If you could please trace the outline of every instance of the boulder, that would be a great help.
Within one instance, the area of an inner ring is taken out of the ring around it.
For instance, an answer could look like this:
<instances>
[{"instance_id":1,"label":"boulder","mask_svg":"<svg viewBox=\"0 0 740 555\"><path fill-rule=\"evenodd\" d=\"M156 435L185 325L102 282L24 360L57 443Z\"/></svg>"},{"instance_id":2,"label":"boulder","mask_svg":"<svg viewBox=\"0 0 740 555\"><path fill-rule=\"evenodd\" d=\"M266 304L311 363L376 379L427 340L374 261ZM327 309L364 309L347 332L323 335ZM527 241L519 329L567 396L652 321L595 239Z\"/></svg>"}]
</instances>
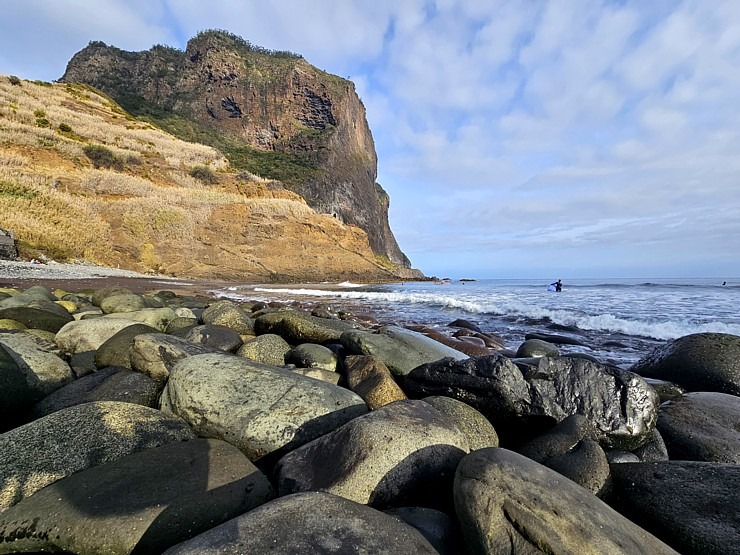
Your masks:
<instances>
[{"instance_id":1,"label":"boulder","mask_svg":"<svg viewBox=\"0 0 740 555\"><path fill-rule=\"evenodd\" d=\"M685 336L668 342L641 359L630 370L642 376L674 382L689 391L715 391L740 396L740 336L718 333L699 333Z\"/></svg>"},{"instance_id":2,"label":"boulder","mask_svg":"<svg viewBox=\"0 0 740 555\"><path fill-rule=\"evenodd\" d=\"M457 319L446 325L449 327L456 327L466 329L479 333L483 333L481 328L476 324L468 320L464 319Z\"/></svg>"},{"instance_id":3,"label":"boulder","mask_svg":"<svg viewBox=\"0 0 740 555\"><path fill-rule=\"evenodd\" d=\"M325 346L311 343L304 343L295 347L286 354L286 362L294 364L299 367L306 368L318 368L334 372L337 371L338 357L332 350Z\"/></svg>"},{"instance_id":4,"label":"boulder","mask_svg":"<svg viewBox=\"0 0 740 555\"><path fill-rule=\"evenodd\" d=\"M455 422L459 429L467 438L470 451L488 447L499 447L499 438L492 424L478 411L466 403L449 397L439 396L432 396L421 399Z\"/></svg>"},{"instance_id":5,"label":"boulder","mask_svg":"<svg viewBox=\"0 0 740 555\"><path fill-rule=\"evenodd\" d=\"M218 349L195 343L170 335L156 333L158 334L139 334L134 337L129 354L132 369L145 374L158 384L163 385L168 378L171 370L179 360L195 355L209 353L222 353Z\"/></svg>"},{"instance_id":6,"label":"boulder","mask_svg":"<svg viewBox=\"0 0 740 555\"><path fill-rule=\"evenodd\" d=\"M196 326L187 330L181 337L189 341L219 350L227 352L236 352L241 346L243 342L239 334L229 327L218 325L205 324Z\"/></svg>"},{"instance_id":7,"label":"boulder","mask_svg":"<svg viewBox=\"0 0 740 555\"><path fill-rule=\"evenodd\" d=\"M351 421L332 432L292 451L279 460L275 470L280 495L306 491L321 490L378 508L415 504L449 504L448 496L457 464L469 450L467 440L452 421L428 404L420 401L403 400L387 405Z\"/></svg>"},{"instance_id":8,"label":"boulder","mask_svg":"<svg viewBox=\"0 0 740 555\"><path fill-rule=\"evenodd\" d=\"M196 436L184 421L174 416L151 408L129 403L111 402L92 402L61 410L0 435L0 451L3 455L3 463L0 468L0 511L4 510L52 483L83 469L113 461L131 453L174 442L192 439Z\"/></svg>"},{"instance_id":9,"label":"boulder","mask_svg":"<svg viewBox=\"0 0 740 555\"><path fill-rule=\"evenodd\" d=\"M139 372L135 372L121 367L107 367L82 377L55 391L34 405L30 413L31 418L36 419L69 407L85 403L97 401L111 401L132 403L150 407L157 409L161 387L149 377Z\"/></svg>"},{"instance_id":10,"label":"boulder","mask_svg":"<svg viewBox=\"0 0 740 555\"><path fill-rule=\"evenodd\" d=\"M557 345L557 344L581 346L586 346L583 342L577 339L556 334L534 333L529 333L525 335L525 340L534 339L547 342L547 343Z\"/></svg>"},{"instance_id":11,"label":"boulder","mask_svg":"<svg viewBox=\"0 0 740 555\"><path fill-rule=\"evenodd\" d=\"M177 316L174 320L170 321L164 333L173 334L178 332L182 332L190 329L198 325L198 319L196 318Z\"/></svg>"},{"instance_id":12,"label":"boulder","mask_svg":"<svg viewBox=\"0 0 740 555\"><path fill-rule=\"evenodd\" d=\"M586 417L579 415L571 415L559 423L551 430L529 442L516 450L521 454L556 471L600 497L605 498L610 492L610 467L605 452L594 439L597 435L591 423Z\"/></svg>"},{"instance_id":13,"label":"boulder","mask_svg":"<svg viewBox=\"0 0 740 555\"><path fill-rule=\"evenodd\" d=\"M93 305L100 307L105 298L111 296L129 294L133 294L133 291L125 287L114 285L96 289L91 296L91 301Z\"/></svg>"},{"instance_id":14,"label":"boulder","mask_svg":"<svg viewBox=\"0 0 740 555\"><path fill-rule=\"evenodd\" d=\"M389 370L378 357L353 355L346 357L344 362L348 387L362 398L370 410L374 410L395 401L407 398L403 391L394 380Z\"/></svg>"},{"instance_id":15,"label":"boulder","mask_svg":"<svg viewBox=\"0 0 740 555\"><path fill-rule=\"evenodd\" d=\"M168 548L267 502L275 495L266 477L232 445L216 440L197 439L192 441L170 444L129 455L112 462L88 469L58 481L0 514L0 552L34 551L60 551L68 553L161 553Z\"/></svg>"},{"instance_id":16,"label":"boulder","mask_svg":"<svg viewBox=\"0 0 740 555\"><path fill-rule=\"evenodd\" d=\"M716 392L693 392L663 403L660 407L657 428L664 440L669 455L672 460L686 460L740 464L740 397Z\"/></svg>"},{"instance_id":17,"label":"boulder","mask_svg":"<svg viewBox=\"0 0 740 555\"><path fill-rule=\"evenodd\" d=\"M699 553L705 555L723 555L736 552L740 543L740 512L738 508L738 492L740 488L740 465L699 462L666 461L646 463L628 463L611 466L614 485L614 505L626 516L682 553Z\"/></svg>"},{"instance_id":18,"label":"boulder","mask_svg":"<svg viewBox=\"0 0 740 555\"><path fill-rule=\"evenodd\" d=\"M68 355L97 350L102 344L118 332L127 327L139 323L135 321L108 317L103 317L70 322L56 333L56 342L61 351Z\"/></svg>"},{"instance_id":19,"label":"boulder","mask_svg":"<svg viewBox=\"0 0 740 555\"><path fill-rule=\"evenodd\" d=\"M482 413L492 424L499 433L503 432L510 436L515 436L519 434L518 420L526 414L531 401L528 385L519 369L508 359L495 353L484 357L467 358L463 360L446 359L416 367L401 380L401 386L410 398L424 398L430 396L439 396L450 397L466 403Z\"/></svg>"},{"instance_id":20,"label":"boulder","mask_svg":"<svg viewBox=\"0 0 740 555\"><path fill-rule=\"evenodd\" d=\"M130 349L136 336L145 333L159 333L159 330L148 325L144 324L134 324L123 329L117 332L97 348L95 355L95 364L97 368L105 368L111 366L116 366L131 369L130 354Z\"/></svg>"},{"instance_id":21,"label":"boulder","mask_svg":"<svg viewBox=\"0 0 740 555\"><path fill-rule=\"evenodd\" d=\"M0 319L14 320L22 324L28 328L44 330L56 333L65 325L75 319L68 313L62 314L44 309L25 306L16 306L18 307L4 308L0 309Z\"/></svg>"},{"instance_id":22,"label":"boulder","mask_svg":"<svg viewBox=\"0 0 740 555\"><path fill-rule=\"evenodd\" d=\"M528 377L532 402L530 413L546 415L559 422L571 414L585 415L595 427L599 443L605 447L632 450L646 443L656 422L659 399L654 390L638 375L615 367L603 365L586 360L568 357L540 358L535 374Z\"/></svg>"},{"instance_id":23,"label":"boulder","mask_svg":"<svg viewBox=\"0 0 740 555\"><path fill-rule=\"evenodd\" d=\"M147 308L147 305L142 296L134 293L125 293L121 294L111 295L103 299L99 305L104 314L140 311Z\"/></svg>"},{"instance_id":24,"label":"boulder","mask_svg":"<svg viewBox=\"0 0 740 555\"><path fill-rule=\"evenodd\" d=\"M461 540L455 519L443 512L438 510L424 507L399 507L385 510L384 513L395 517L412 526L422 534L437 551L441 555L458 555L460 551Z\"/></svg>"},{"instance_id":25,"label":"boulder","mask_svg":"<svg viewBox=\"0 0 740 555\"><path fill-rule=\"evenodd\" d=\"M240 335L254 335L254 320L242 309L234 302L227 300L221 300L212 304L203 311L201 318L204 324L218 325L227 327L234 331Z\"/></svg>"},{"instance_id":26,"label":"boulder","mask_svg":"<svg viewBox=\"0 0 740 555\"><path fill-rule=\"evenodd\" d=\"M0 331L23 330L29 329L25 325L15 320L8 319L0 319Z\"/></svg>"},{"instance_id":27,"label":"boulder","mask_svg":"<svg viewBox=\"0 0 740 555\"><path fill-rule=\"evenodd\" d=\"M674 550L614 510L587 490L554 471L519 454L499 448L488 448L472 452L463 459L457 469L454 486L455 507L466 549L473 553L537 553L620 554L676 554Z\"/></svg>"},{"instance_id":28,"label":"boulder","mask_svg":"<svg viewBox=\"0 0 740 555\"><path fill-rule=\"evenodd\" d=\"M516 355L517 358L550 357L555 357L559 356L559 350L552 343L538 339L527 339L521 344L517 350Z\"/></svg>"},{"instance_id":29,"label":"boulder","mask_svg":"<svg viewBox=\"0 0 740 555\"><path fill-rule=\"evenodd\" d=\"M307 492L278 498L176 546L166 551L164 555L224 555L228 554L259 555L267 553L274 555L293 555L303 553L352 553L414 555L439 555L437 551L418 530L394 517L367 506L325 492Z\"/></svg>"},{"instance_id":30,"label":"boulder","mask_svg":"<svg viewBox=\"0 0 740 555\"><path fill-rule=\"evenodd\" d=\"M647 442L632 452L636 455L640 462L655 462L669 460L667 448L661 434L657 428L652 430ZM659 422L660 420L660 408L659 410Z\"/></svg>"},{"instance_id":31,"label":"boulder","mask_svg":"<svg viewBox=\"0 0 740 555\"><path fill-rule=\"evenodd\" d=\"M360 397L344 388L295 374L287 370L262 364L228 354L202 354L183 359L173 367L161 400L162 411L181 416L201 437L215 437L229 442L241 449L251 460L256 461L270 454L275 458L337 428L350 420L367 412L367 407Z\"/></svg>"},{"instance_id":32,"label":"boulder","mask_svg":"<svg viewBox=\"0 0 740 555\"><path fill-rule=\"evenodd\" d=\"M336 385L340 383L341 376L339 373L318 368L296 368L290 367L290 371L296 374L315 379Z\"/></svg>"},{"instance_id":33,"label":"boulder","mask_svg":"<svg viewBox=\"0 0 740 555\"><path fill-rule=\"evenodd\" d=\"M283 366L286 362L286 358L287 354L290 350L290 346L281 336L274 334L263 334L245 342L236 352L237 355L257 362L275 366Z\"/></svg>"},{"instance_id":34,"label":"boulder","mask_svg":"<svg viewBox=\"0 0 740 555\"><path fill-rule=\"evenodd\" d=\"M270 313L258 317L255 321L255 335L261 335L267 333L273 333L281 336L291 344L312 343L323 344L338 341L342 333L346 331L356 329L357 325L339 320L320 318L290 310Z\"/></svg>"},{"instance_id":35,"label":"boulder","mask_svg":"<svg viewBox=\"0 0 740 555\"><path fill-rule=\"evenodd\" d=\"M147 324L163 332L167 329L169 323L177 317L171 308L166 307L164 308L151 308L135 311L119 313L113 313L106 315L106 318L121 318Z\"/></svg>"},{"instance_id":36,"label":"boulder","mask_svg":"<svg viewBox=\"0 0 740 555\"><path fill-rule=\"evenodd\" d=\"M437 361L446 358L457 360L468 359L467 355L427 337L420 333L395 326L384 326L376 333L355 330L346 332L341 335L340 341L351 354L375 356L382 360L393 374L402 376L407 374L420 365Z\"/></svg>"},{"instance_id":37,"label":"boulder","mask_svg":"<svg viewBox=\"0 0 740 555\"><path fill-rule=\"evenodd\" d=\"M25 376L26 386L32 390L37 391L39 398L49 394L74 380L74 375L69 365L61 358L47 349L39 346L45 342L24 332L17 333L0 333L0 345L15 361ZM51 344L50 348L56 347Z\"/></svg>"},{"instance_id":38,"label":"boulder","mask_svg":"<svg viewBox=\"0 0 740 555\"><path fill-rule=\"evenodd\" d=\"M431 339L460 352L468 356L483 356L489 354L489 350L483 341L472 337L464 338L466 339L450 337L434 329L426 327L422 327L416 331Z\"/></svg>"},{"instance_id":39,"label":"boulder","mask_svg":"<svg viewBox=\"0 0 740 555\"><path fill-rule=\"evenodd\" d=\"M467 403L481 412L494 426L500 435L504 434L504 444L518 444L528 436L535 435L573 414L585 415L595 427L598 441L605 447L633 449L645 443L657 419L658 396L638 375L615 367L605 366L585 360L566 357L536 359L536 366L526 365L526 376L509 360L497 354L460 361L444 360L418 367L405 376L401 384L408 396L414 398L436 395L452 397Z\"/></svg>"}]
</instances>

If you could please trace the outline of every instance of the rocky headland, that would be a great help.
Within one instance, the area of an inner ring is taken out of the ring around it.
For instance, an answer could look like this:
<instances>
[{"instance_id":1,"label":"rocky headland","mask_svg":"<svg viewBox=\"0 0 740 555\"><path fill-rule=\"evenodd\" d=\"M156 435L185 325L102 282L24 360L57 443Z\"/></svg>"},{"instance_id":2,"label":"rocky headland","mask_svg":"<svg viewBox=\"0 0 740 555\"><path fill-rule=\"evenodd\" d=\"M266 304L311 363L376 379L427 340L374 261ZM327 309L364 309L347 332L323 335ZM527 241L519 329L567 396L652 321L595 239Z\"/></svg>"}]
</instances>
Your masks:
<instances>
[{"instance_id":1,"label":"rocky headland","mask_svg":"<svg viewBox=\"0 0 740 555\"><path fill-rule=\"evenodd\" d=\"M466 320L450 322L449 331L413 329L321 305L229 301L210 297L174 281L167 287L151 278L136 292L118 283L83 289L75 280L56 290L5 276L18 286L0 291L0 553L55 551L74 553L462 553L731 553L740 541L737 495L740 479L740 336L702 333L668 342L627 371L576 355L556 355L566 337L531 338L510 347ZM136 280L130 275L89 278Z\"/></svg>"},{"instance_id":2,"label":"rocky headland","mask_svg":"<svg viewBox=\"0 0 740 555\"><path fill-rule=\"evenodd\" d=\"M244 282L392 281L425 278L401 251L387 221L390 198L377 181L377 157L363 106L350 81L320 71L296 54L266 51L224 31L208 31L190 40L185 51L159 46L144 52L127 52L95 41L73 57L58 84L0 76L0 131L0 257L90 263L156 275Z\"/></svg>"}]
</instances>

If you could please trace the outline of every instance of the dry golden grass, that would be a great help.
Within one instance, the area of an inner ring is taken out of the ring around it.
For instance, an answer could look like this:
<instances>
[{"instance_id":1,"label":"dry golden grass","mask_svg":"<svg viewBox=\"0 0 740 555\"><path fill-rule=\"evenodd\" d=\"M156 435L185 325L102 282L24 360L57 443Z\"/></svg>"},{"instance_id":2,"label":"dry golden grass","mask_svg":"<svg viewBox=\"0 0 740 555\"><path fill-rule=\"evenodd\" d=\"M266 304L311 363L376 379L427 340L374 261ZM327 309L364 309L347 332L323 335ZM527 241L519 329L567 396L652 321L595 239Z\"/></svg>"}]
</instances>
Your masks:
<instances>
[{"instance_id":1,"label":"dry golden grass","mask_svg":"<svg viewBox=\"0 0 740 555\"><path fill-rule=\"evenodd\" d=\"M220 205L246 205L247 225L274 219L302 219L316 214L304 200L272 181L241 173L237 178L222 154L210 147L184 142L146 123L133 120L108 98L84 86L22 82L20 86L11 84L7 77L0 76L0 227L12 229L19 239L22 253L29 255L42 252L58 259L84 259L96 262L111 260L113 233L123 233L145 246L162 240L197 241L214 208ZM83 148L87 145L102 145L115 156L117 169L94 169ZM219 181L225 180L233 185L210 186L190 176L191 169L201 166L218 171ZM141 250L141 256L153 257L150 249Z\"/></svg>"}]
</instances>

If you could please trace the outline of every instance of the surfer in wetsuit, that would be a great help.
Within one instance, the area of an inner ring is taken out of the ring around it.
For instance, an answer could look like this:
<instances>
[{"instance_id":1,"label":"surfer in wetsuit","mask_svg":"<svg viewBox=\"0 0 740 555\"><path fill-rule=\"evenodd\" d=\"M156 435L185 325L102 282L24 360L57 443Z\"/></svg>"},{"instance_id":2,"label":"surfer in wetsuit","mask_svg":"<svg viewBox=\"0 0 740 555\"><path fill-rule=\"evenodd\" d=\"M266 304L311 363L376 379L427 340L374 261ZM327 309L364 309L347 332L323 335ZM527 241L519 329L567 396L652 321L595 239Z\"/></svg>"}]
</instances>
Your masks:
<instances>
[{"instance_id":1,"label":"surfer in wetsuit","mask_svg":"<svg viewBox=\"0 0 740 555\"><path fill-rule=\"evenodd\" d=\"M562 292L562 282L560 279L555 282L551 283L548 287L548 291Z\"/></svg>"}]
</instances>

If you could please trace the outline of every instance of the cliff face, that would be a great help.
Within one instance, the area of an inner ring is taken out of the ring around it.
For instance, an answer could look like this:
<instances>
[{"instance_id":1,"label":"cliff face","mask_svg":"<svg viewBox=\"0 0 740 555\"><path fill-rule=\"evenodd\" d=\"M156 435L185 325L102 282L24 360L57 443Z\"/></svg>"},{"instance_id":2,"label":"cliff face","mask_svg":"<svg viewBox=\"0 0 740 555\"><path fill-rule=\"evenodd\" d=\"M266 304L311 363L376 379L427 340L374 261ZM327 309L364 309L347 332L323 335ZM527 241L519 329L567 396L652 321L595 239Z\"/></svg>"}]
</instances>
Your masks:
<instances>
[{"instance_id":1,"label":"cliff face","mask_svg":"<svg viewBox=\"0 0 740 555\"><path fill-rule=\"evenodd\" d=\"M358 226L366 232L373 252L408 268L409 261L399 248L388 224L389 197L377 183L377 159L364 108L350 81L322 72L295 54L268 52L226 32L204 32L190 41L185 52L158 45L145 52L126 52L99 42L92 43L72 58L61 81L69 83L85 83L104 91L134 115L147 118L179 137L212 145L223 151L233 166L262 176L279 180L289 189L299 194L317 212L331 215L343 222Z\"/></svg>"}]
</instances>

